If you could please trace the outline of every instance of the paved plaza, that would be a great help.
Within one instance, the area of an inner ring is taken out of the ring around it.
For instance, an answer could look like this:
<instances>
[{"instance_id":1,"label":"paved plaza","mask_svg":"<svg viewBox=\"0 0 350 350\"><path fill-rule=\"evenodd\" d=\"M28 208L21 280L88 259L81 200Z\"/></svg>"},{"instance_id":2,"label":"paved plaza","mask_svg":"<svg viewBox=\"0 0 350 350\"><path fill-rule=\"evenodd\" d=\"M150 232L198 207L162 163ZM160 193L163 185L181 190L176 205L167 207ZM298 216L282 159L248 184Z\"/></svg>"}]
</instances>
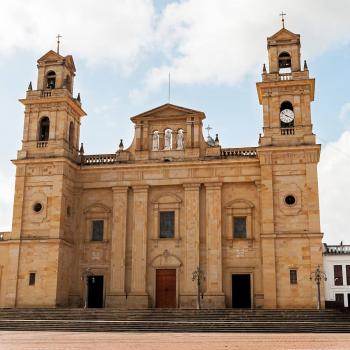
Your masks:
<instances>
[{"instance_id":1,"label":"paved plaza","mask_svg":"<svg viewBox=\"0 0 350 350\"><path fill-rule=\"evenodd\" d=\"M229 334L221 333L102 333L45 332L0 332L0 350L75 350L84 349L105 350L109 349L118 350L135 350L139 349L146 350L224 350L235 350L239 349L250 350L321 350L341 350L350 349L350 334L251 334L233 333Z\"/></svg>"}]
</instances>

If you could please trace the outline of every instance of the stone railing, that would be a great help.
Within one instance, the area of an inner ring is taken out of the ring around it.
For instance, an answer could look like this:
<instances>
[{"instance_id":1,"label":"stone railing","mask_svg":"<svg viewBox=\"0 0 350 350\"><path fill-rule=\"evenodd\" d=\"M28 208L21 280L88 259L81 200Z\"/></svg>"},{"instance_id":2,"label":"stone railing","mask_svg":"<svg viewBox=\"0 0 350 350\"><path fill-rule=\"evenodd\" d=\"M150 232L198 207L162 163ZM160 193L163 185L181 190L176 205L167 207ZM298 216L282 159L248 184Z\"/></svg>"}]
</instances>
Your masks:
<instances>
[{"instance_id":1,"label":"stone railing","mask_svg":"<svg viewBox=\"0 0 350 350\"><path fill-rule=\"evenodd\" d=\"M225 158L228 157L233 158L231 157L238 158L242 158L240 157L249 158L257 158L257 153L256 148L222 148L221 151L221 157Z\"/></svg>"},{"instance_id":2,"label":"stone railing","mask_svg":"<svg viewBox=\"0 0 350 350\"><path fill-rule=\"evenodd\" d=\"M295 133L295 129L293 128L281 128L281 135L294 135Z\"/></svg>"},{"instance_id":3,"label":"stone railing","mask_svg":"<svg viewBox=\"0 0 350 350\"><path fill-rule=\"evenodd\" d=\"M48 145L48 141L38 141L37 144L37 148L46 148Z\"/></svg>"},{"instance_id":4,"label":"stone railing","mask_svg":"<svg viewBox=\"0 0 350 350\"><path fill-rule=\"evenodd\" d=\"M71 92L67 89L61 88L56 88L54 89L35 90L31 90L27 91L27 98L30 99L46 98L53 97L62 97L67 96L72 97L72 96Z\"/></svg>"},{"instance_id":5,"label":"stone railing","mask_svg":"<svg viewBox=\"0 0 350 350\"><path fill-rule=\"evenodd\" d=\"M98 165L109 164L113 164L117 162L117 154L113 153L115 154L107 154L89 155L85 155L81 156L81 165Z\"/></svg>"},{"instance_id":6,"label":"stone railing","mask_svg":"<svg viewBox=\"0 0 350 350\"><path fill-rule=\"evenodd\" d=\"M326 245L324 254L350 254L350 245Z\"/></svg>"},{"instance_id":7,"label":"stone railing","mask_svg":"<svg viewBox=\"0 0 350 350\"><path fill-rule=\"evenodd\" d=\"M279 79L282 80L291 80L293 79L292 74L293 73L280 73L279 75Z\"/></svg>"}]
</instances>

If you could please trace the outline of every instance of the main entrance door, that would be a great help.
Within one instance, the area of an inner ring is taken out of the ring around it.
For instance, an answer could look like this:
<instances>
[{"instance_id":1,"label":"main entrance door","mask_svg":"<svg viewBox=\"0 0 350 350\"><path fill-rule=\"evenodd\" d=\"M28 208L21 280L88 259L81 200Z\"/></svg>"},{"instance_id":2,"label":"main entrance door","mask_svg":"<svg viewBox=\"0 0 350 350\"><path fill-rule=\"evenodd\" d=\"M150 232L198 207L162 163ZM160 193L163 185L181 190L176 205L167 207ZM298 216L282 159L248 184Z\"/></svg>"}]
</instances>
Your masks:
<instances>
[{"instance_id":1,"label":"main entrance door","mask_svg":"<svg viewBox=\"0 0 350 350\"><path fill-rule=\"evenodd\" d=\"M176 269L156 269L156 308L176 308Z\"/></svg>"},{"instance_id":2,"label":"main entrance door","mask_svg":"<svg viewBox=\"0 0 350 350\"><path fill-rule=\"evenodd\" d=\"M232 277L232 307L235 308L251 308L251 286L250 275L248 274L233 274Z\"/></svg>"},{"instance_id":3,"label":"main entrance door","mask_svg":"<svg viewBox=\"0 0 350 350\"><path fill-rule=\"evenodd\" d=\"M104 276L95 275L93 276L89 276L88 279L88 307L91 308L102 308L103 306L103 284Z\"/></svg>"}]
</instances>

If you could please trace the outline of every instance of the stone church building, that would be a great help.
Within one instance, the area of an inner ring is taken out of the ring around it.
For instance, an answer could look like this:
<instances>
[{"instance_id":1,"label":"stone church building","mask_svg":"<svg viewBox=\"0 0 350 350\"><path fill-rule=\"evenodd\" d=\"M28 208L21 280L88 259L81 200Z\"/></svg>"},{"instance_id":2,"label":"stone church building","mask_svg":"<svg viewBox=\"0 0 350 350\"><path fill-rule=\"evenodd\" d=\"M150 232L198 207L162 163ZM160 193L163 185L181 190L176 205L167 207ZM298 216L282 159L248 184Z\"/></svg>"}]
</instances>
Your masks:
<instances>
[{"instance_id":1,"label":"stone church building","mask_svg":"<svg viewBox=\"0 0 350 350\"><path fill-rule=\"evenodd\" d=\"M264 66L261 81L256 84L258 100L262 108L262 128L257 147L243 148L221 148L218 138L203 138L203 112L170 104L166 104L131 118L135 130L132 144L125 149L122 142L115 153L86 155L79 139L81 124L85 115L79 96L75 98L73 92L75 69L73 58L50 51L38 60L38 77L36 90L30 84L25 98L19 100L25 107L22 147L13 163L17 167L12 232L0 235L0 307L82 307L85 302L88 307L145 308L195 308L197 300L197 281L193 279L193 273L200 268L200 300L204 308L311 308L316 306L316 289L309 277L318 264L322 267L322 257L317 172L320 150L313 133L310 105L314 98L315 79L309 78L308 66L300 61L300 36L283 28L267 40L269 67Z\"/></svg>"}]
</instances>

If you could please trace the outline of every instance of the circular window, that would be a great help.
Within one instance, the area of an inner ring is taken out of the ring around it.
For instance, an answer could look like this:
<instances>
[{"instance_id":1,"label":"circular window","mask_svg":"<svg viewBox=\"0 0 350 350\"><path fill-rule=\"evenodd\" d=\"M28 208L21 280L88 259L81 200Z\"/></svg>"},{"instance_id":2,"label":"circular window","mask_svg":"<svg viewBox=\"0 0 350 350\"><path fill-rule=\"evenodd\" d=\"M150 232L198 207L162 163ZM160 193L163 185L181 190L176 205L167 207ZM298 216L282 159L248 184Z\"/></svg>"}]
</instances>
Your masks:
<instances>
[{"instance_id":1,"label":"circular window","mask_svg":"<svg viewBox=\"0 0 350 350\"><path fill-rule=\"evenodd\" d=\"M289 195L285 197L285 203L290 206L294 205L296 201L295 197L293 195Z\"/></svg>"},{"instance_id":2,"label":"circular window","mask_svg":"<svg viewBox=\"0 0 350 350\"><path fill-rule=\"evenodd\" d=\"M39 212L41 211L43 206L42 205L42 204L38 202L33 205L33 209L35 212Z\"/></svg>"}]
</instances>

